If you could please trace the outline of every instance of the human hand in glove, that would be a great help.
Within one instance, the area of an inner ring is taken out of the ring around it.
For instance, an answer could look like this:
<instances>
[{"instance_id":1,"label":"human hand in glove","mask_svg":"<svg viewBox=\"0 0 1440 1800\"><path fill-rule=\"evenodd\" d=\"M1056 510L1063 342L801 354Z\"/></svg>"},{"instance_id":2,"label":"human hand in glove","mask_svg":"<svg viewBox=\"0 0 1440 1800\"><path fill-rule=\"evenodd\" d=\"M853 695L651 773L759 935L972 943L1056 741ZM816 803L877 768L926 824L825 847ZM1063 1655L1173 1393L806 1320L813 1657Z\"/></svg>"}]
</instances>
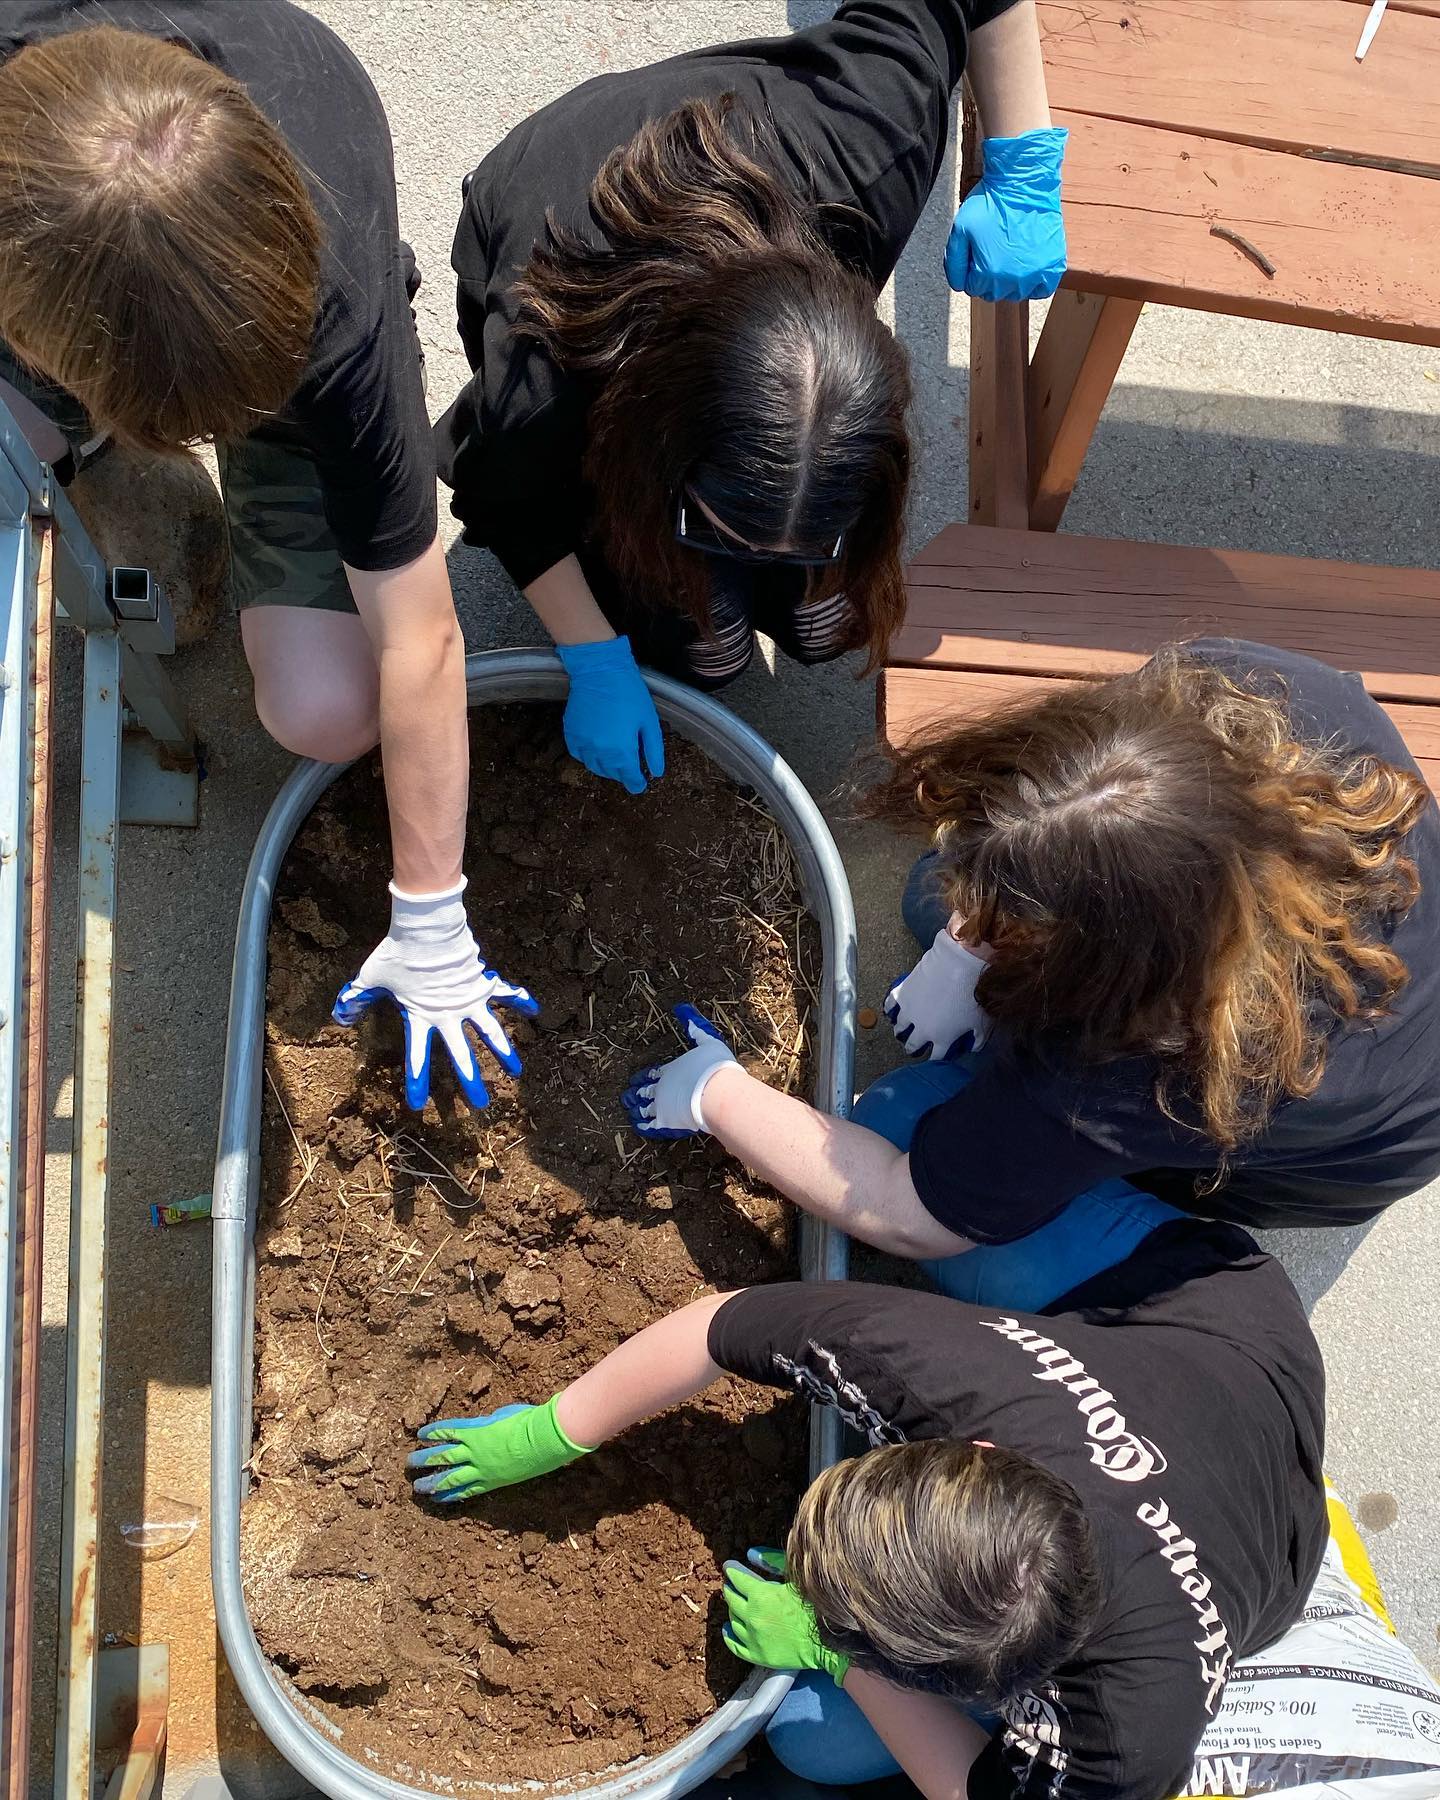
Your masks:
<instances>
[{"instance_id":1,"label":"human hand in glove","mask_svg":"<svg viewBox=\"0 0 1440 1800\"><path fill-rule=\"evenodd\" d=\"M627 636L556 648L571 682L562 724L569 754L593 773L620 782L632 795L645 792L647 784L641 764L642 751L651 780L664 776L664 748L660 720L648 688L636 664Z\"/></svg>"},{"instance_id":2,"label":"human hand in glove","mask_svg":"<svg viewBox=\"0 0 1440 1800\"><path fill-rule=\"evenodd\" d=\"M1066 270L1066 243L1061 204L1061 168L1068 130L1049 126L1007 138L988 138L983 142L984 175L958 209L945 252L945 272L951 289L988 301L1021 301L1052 296Z\"/></svg>"},{"instance_id":3,"label":"human hand in glove","mask_svg":"<svg viewBox=\"0 0 1440 1800\"><path fill-rule=\"evenodd\" d=\"M423 1446L407 1457L407 1470L422 1472L414 1491L441 1503L456 1503L548 1474L589 1453L589 1448L575 1444L561 1428L556 1417L557 1395L541 1407L513 1403L481 1417L438 1421L422 1427L417 1434Z\"/></svg>"},{"instance_id":4,"label":"human hand in glove","mask_svg":"<svg viewBox=\"0 0 1440 1800\"><path fill-rule=\"evenodd\" d=\"M485 1107L490 1099L464 1025L470 1022L502 1067L515 1076L523 1065L491 1009L504 1005L525 1016L535 1016L540 1007L525 988L512 985L486 966L467 921L463 900L464 877L454 888L432 895L408 895L391 884L392 906L390 931L338 995L332 1015L339 1025L354 1025L381 995L393 999L404 1018L406 1099L412 1110L422 1110L429 1096L432 1038L438 1033L452 1061L463 1092L474 1107Z\"/></svg>"},{"instance_id":5,"label":"human hand in glove","mask_svg":"<svg viewBox=\"0 0 1440 1800\"><path fill-rule=\"evenodd\" d=\"M973 1037L973 1047L979 1049L988 1033L990 1020L975 999L975 988L987 962L952 936L953 919L937 933L933 943L910 973L897 982L886 996L884 1010L897 1038L911 1055L941 1061L950 1055L967 1035Z\"/></svg>"},{"instance_id":6,"label":"human hand in glove","mask_svg":"<svg viewBox=\"0 0 1440 1800\"><path fill-rule=\"evenodd\" d=\"M720 1068L739 1063L713 1024L688 1003L675 1006L674 1012L692 1048L674 1060L639 1071L621 1098L634 1130L643 1137L656 1140L681 1138L707 1129L700 1107L705 1085Z\"/></svg>"},{"instance_id":7,"label":"human hand in glove","mask_svg":"<svg viewBox=\"0 0 1440 1800\"><path fill-rule=\"evenodd\" d=\"M724 1597L730 1618L722 1633L728 1646L737 1657L759 1667L781 1670L814 1670L828 1673L838 1686L842 1685L851 1663L847 1657L821 1643L812 1609L795 1588L784 1580L786 1562L782 1551L754 1546L747 1553L748 1566L731 1560L725 1563Z\"/></svg>"}]
</instances>

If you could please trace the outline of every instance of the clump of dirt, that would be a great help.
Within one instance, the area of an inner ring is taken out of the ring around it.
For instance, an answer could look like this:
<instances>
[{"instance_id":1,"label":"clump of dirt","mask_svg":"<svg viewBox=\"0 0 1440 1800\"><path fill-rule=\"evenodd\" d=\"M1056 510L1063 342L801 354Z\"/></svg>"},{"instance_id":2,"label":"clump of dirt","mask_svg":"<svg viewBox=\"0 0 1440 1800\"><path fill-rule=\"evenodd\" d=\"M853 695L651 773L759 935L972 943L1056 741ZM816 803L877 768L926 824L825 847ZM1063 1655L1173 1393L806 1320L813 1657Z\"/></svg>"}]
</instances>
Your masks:
<instances>
[{"instance_id":1,"label":"clump of dirt","mask_svg":"<svg viewBox=\"0 0 1440 1800\"><path fill-rule=\"evenodd\" d=\"M820 964L817 932L802 908L787 846L767 814L692 748L671 738L665 779L636 799L567 760L554 707L486 708L473 717L468 906L488 961L541 999L540 1019L511 1025L526 1071L512 1082L482 1052L493 1103L472 1113L437 1047L432 1102L418 1118L404 1109L397 1016L377 1011L352 1033L329 1023L333 995L388 925L386 812L378 767L355 768L329 791L296 840L279 880L270 938L252 1494L242 1514L246 1595L262 1646L337 1728L348 1753L412 1783L443 1775L448 1793L519 1780L574 1781L674 1743L738 1686L746 1671L721 1645L720 1562L755 1542L781 1543L805 1480L805 1411L797 1400L731 1380L547 1479L453 1509L416 1501L402 1463L426 1421L546 1399L629 1334L707 1291L795 1275L791 1210L703 1139L651 1147L627 1132L618 1097L633 1069L681 1050L669 1009L688 998L719 1023L749 1065L779 1087L810 1089L809 1022Z\"/></svg>"}]
</instances>

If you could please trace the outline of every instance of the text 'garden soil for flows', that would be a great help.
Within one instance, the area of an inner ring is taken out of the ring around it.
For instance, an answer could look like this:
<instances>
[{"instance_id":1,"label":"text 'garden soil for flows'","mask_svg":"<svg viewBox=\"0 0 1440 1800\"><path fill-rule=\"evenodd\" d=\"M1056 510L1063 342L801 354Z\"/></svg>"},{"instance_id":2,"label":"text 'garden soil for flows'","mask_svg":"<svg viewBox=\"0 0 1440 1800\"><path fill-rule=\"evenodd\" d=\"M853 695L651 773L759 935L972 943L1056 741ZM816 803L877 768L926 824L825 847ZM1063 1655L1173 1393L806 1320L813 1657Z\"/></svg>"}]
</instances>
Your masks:
<instances>
[{"instance_id":1,"label":"text 'garden soil for flows'","mask_svg":"<svg viewBox=\"0 0 1440 1800\"><path fill-rule=\"evenodd\" d=\"M417 1426L548 1398L626 1336L705 1291L794 1276L791 1211L702 1139L651 1147L627 1132L618 1096L633 1069L684 1049L670 1017L676 1001L695 1001L767 1080L808 1095L819 937L801 904L787 846L770 817L693 749L671 737L668 774L638 799L567 761L555 707L511 706L475 714L467 895L486 960L542 1002L534 1025L506 1017L526 1071L512 1081L481 1051L493 1103L471 1112L437 1050L432 1103L422 1116L404 1110L395 1011L380 1007L353 1033L328 1021L336 989L386 929L387 817L373 761L341 778L303 828L281 872L270 936L252 1492L241 1515L245 1594L262 1647L334 1724L349 1755L421 1786L581 1778L675 1744L747 1673L721 1644L720 1562L754 1543L782 1544L806 1472L805 1410L799 1401L728 1382L548 1479L449 1510L416 1501L403 1467Z\"/></svg>"}]
</instances>

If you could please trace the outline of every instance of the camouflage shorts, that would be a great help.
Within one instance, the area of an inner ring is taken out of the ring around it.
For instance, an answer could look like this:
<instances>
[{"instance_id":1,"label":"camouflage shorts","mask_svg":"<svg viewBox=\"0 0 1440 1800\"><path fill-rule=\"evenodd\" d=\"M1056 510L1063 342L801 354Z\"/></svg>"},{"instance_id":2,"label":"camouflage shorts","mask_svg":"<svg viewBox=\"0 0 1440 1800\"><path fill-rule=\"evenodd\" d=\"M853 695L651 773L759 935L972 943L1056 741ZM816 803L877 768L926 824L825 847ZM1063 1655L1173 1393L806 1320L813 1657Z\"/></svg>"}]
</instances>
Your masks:
<instances>
[{"instance_id":1,"label":"camouflage shorts","mask_svg":"<svg viewBox=\"0 0 1440 1800\"><path fill-rule=\"evenodd\" d=\"M216 448L231 551L233 600L237 611L271 604L353 613L356 609L342 562L326 519L315 459L300 448L252 437Z\"/></svg>"},{"instance_id":2,"label":"camouflage shorts","mask_svg":"<svg viewBox=\"0 0 1440 1800\"><path fill-rule=\"evenodd\" d=\"M236 611L269 604L353 613L357 612L339 553L326 519L317 464L301 445L254 436L216 448L232 563L232 595ZM27 369L0 338L0 376L45 414L69 442L75 471L102 453L108 439L96 436L92 422L75 398ZM421 282L411 249L402 241L400 251L407 295L412 302ZM424 373L424 356L416 330L416 352Z\"/></svg>"},{"instance_id":3,"label":"camouflage shorts","mask_svg":"<svg viewBox=\"0 0 1440 1800\"><path fill-rule=\"evenodd\" d=\"M216 448L232 563L231 592L236 610L265 605L289 605L352 613L356 611L342 562L326 521L318 472L314 459L301 447L254 437ZM70 468L57 471L65 481L98 458L108 445L74 397L28 370L0 339L0 376L53 423L70 445Z\"/></svg>"}]
</instances>

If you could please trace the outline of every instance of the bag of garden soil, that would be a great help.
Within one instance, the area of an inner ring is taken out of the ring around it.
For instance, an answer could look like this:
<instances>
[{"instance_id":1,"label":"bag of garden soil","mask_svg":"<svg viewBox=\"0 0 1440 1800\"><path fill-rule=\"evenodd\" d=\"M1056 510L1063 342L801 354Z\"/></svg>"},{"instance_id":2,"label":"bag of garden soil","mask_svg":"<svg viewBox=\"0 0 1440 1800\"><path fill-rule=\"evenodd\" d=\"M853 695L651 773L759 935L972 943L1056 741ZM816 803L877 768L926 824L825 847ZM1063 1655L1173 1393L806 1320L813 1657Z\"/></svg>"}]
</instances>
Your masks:
<instances>
[{"instance_id":1,"label":"bag of garden soil","mask_svg":"<svg viewBox=\"0 0 1440 1800\"><path fill-rule=\"evenodd\" d=\"M1302 1618L1271 1649L1234 1667L1217 1715L1198 1745L1189 1783L1178 1797L1280 1795L1285 1800L1434 1800L1440 1793L1440 1689L1394 1633L1369 1559L1344 1506L1331 1489L1329 1496L1331 1538Z\"/></svg>"}]
</instances>

